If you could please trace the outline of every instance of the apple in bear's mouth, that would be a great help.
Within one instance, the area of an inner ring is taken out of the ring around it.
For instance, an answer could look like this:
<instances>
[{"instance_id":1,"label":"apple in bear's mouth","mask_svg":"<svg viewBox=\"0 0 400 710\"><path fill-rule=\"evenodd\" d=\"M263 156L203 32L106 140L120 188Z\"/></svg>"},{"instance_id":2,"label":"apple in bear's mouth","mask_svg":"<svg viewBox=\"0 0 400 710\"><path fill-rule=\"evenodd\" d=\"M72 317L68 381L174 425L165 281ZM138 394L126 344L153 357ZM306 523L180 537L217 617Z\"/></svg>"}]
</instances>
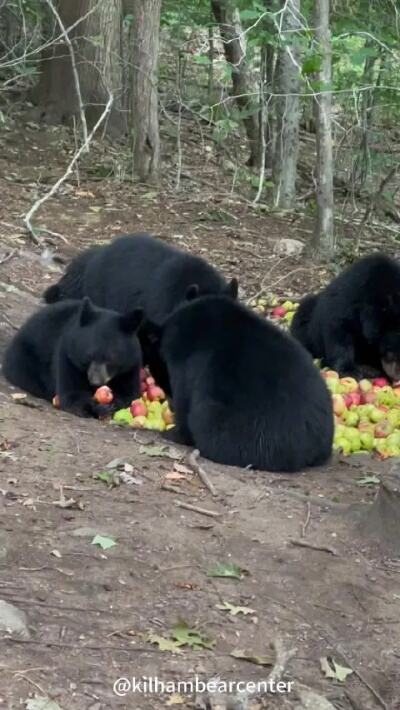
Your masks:
<instances>
[{"instance_id":1,"label":"apple in bear's mouth","mask_svg":"<svg viewBox=\"0 0 400 710\"><path fill-rule=\"evenodd\" d=\"M110 404L113 400L113 394L111 389L107 385L103 385L95 391L94 396L95 401L99 404L105 405Z\"/></svg>"}]
</instances>

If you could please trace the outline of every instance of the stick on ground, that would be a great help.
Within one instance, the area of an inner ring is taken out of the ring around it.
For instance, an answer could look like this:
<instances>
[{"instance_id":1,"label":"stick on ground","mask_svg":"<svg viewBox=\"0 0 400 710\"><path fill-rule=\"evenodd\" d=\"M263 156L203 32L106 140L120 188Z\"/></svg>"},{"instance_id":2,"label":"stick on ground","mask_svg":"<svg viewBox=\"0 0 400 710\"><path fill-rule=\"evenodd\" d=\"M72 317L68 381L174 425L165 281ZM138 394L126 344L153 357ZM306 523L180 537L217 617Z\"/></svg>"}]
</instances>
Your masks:
<instances>
[{"instance_id":1,"label":"stick on ground","mask_svg":"<svg viewBox=\"0 0 400 710\"><path fill-rule=\"evenodd\" d=\"M197 460L200 454L199 450L195 448L189 457L189 463L196 472L203 483L213 496L217 496L217 491L204 469L202 468Z\"/></svg>"}]
</instances>

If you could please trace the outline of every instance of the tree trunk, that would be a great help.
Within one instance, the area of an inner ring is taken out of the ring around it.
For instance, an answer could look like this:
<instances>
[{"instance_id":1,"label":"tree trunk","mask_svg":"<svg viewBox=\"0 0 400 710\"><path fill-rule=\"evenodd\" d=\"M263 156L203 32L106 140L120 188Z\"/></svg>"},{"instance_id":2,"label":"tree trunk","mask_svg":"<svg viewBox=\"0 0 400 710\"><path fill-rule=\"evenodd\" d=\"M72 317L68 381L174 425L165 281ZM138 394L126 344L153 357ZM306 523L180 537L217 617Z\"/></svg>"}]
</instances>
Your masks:
<instances>
[{"instance_id":1,"label":"tree trunk","mask_svg":"<svg viewBox=\"0 0 400 710\"><path fill-rule=\"evenodd\" d=\"M157 71L158 59L161 0L134 0L133 43L133 75L131 117L134 146L134 170L140 180L148 181L156 180L158 176L160 149L158 110Z\"/></svg>"},{"instance_id":2,"label":"tree trunk","mask_svg":"<svg viewBox=\"0 0 400 710\"><path fill-rule=\"evenodd\" d=\"M248 164L252 166L261 164L259 121L258 114L259 110L246 59L246 53L245 38L236 6L234 0L211 0L211 7L219 27L221 38L223 42L226 60L232 67L232 82L233 94L236 98L237 105L244 114L243 120L250 148L250 156Z\"/></svg>"},{"instance_id":3,"label":"tree trunk","mask_svg":"<svg viewBox=\"0 0 400 710\"><path fill-rule=\"evenodd\" d=\"M297 37L297 31L301 29L300 12L300 0L286 0L282 20L281 40L284 44L279 51L275 76L275 93L278 95L275 100L276 114L276 138L273 168L273 177L275 185L275 205L290 210L294 205L296 194L296 180L299 145L299 122L300 118L299 103L299 89L300 81L299 62L300 54L296 43Z\"/></svg>"},{"instance_id":4,"label":"tree trunk","mask_svg":"<svg viewBox=\"0 0 400 710\"><path fill-rule=\"evenodd\" d=\"M106 132L113 137L117 137L126 132L126 119L122 65L122 0L61 0L58 9L63 25L67 28L88 14L76 27L68 32L73 48L83 105L88 125L93 125L102 114L111 92L114 99L112 108L107 121ZM69 47L63 39L44 54L41 69L41 78L32 96L34 103L38 105L39 117L49 123L69 123L73 117L79 118L79 101ZM56 35L62 33L57 20L55 26Z\"/></svg>"},{"instance_id":5,"label":"tree trunk","mask_svg":"<svg viewBox=\"0 0 400 710\"><path fill-rule=\"evenodd\" d=\"M321 55L321 66L317 76L318 83L321 88L314 98L314 106L316 121L316 175L317 187L316 191L317 211L315 226L311 244L311 249L316 256L324 258L331 258L335 248L333 224L333 166L331 116L332 99L331 84L331 45L329 21L329 0L316 0L315 9L315 37L317 45L316 51Z\"/></svg>"}]
</instances>

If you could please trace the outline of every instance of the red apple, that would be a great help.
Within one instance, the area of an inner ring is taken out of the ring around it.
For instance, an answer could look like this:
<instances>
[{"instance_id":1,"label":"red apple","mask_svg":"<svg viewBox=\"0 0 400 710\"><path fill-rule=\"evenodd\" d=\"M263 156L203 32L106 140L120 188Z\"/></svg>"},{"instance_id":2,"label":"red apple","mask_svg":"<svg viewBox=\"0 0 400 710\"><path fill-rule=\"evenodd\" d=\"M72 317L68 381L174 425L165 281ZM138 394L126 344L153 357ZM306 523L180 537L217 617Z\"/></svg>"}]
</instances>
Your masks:
<instances>
[{"instance_id":1,"label":"red apple","mask_svg":"<svg viewBox=\"0 0 400 710\"><path fill-rule=\"evenodd\" d=\"M146 417L148 413L147 407L146 406L141 400L137 399L132 402L130 407L130 411L133 417L142 416Z\"/></svg>"},{"instance_id":2,"label":"red apple","mask_svg":"<svg viewBox=\"0 0 400 710\"><path fill-rule=\"evenodd\" d=\"M145 379L145 381L148 386L152 386L156 384L154 378L150 376L147 376Z\"/></svg>"},{"instance_id":3,"label":"red apple","mask_svg":"<svg viewBox=\"0 0 400 710\"><path fill-rule=\"evenodd\" d=\"M111 389L106 385L100 387L96 390L94 394L94 398L97 403L105 405L110 404L113 400L113 394Z\"/></svg>"},{"instance_id":4,"label":"red apple","mask_svg":"<svg viewBox=\"0 0 400 710\"><path fill-rule=\"evenodd\" d=\"M380 388L388 385L389 383L387 379L383 377L379 377L372 380L373 387L374 386Z\"/></svg>"},{"instance_id":5,"label":"red apple","mask_svg":"<svg viewBox=\"0 0 400 710\"><path fill-rule=\"evenodd\" d=\"M141 368L140 371L140 379L141 381L145 381L147 376L147 372L145 368Z\"/></svg>"},{"instance_id":6,"label":"red apple","mask_svg":"<svg viewBox=\"0 0 400 710\"><path fill-rule=\"evenodd\" d=\"M357 392L353 392L349 395L351 396L353 405L358 406L361 404L361 393L356 391Z\"/></svg>"},{"instance_id":7,"label":"red apple","mask_svg":"<svg viewBox=\"0 0 400 710\"><path fill-rule=\"evenodd\" d=\"M349 408L353 403L352 397L351 394L342 395L343 397L346 408Z\"/></svg>"},{"instance_id":8,"label":"red apple","mask_svg":"<svg viewBox=\"0 0 400 710\"><path fill-rule=\"evenodd\" d=\"M145 394L143 393L147 392L147 386L145 382L143 380L140 384L140 390L141 394Z\"/></svg>"},{"instance_id":9,"label":"red apple","mask_svg":"<svg viewBox=\"0 0 400 710\"><path fill-rule=\"evenodd\" d=\"M364 399L366 404L374 404L376 401L377 395L375 391L371 390L364 394Z\"/></svg>"},{"instance_id":10,"label":"red apple","mask_svg":"<svg viewBox=\"0 0 400 710\"><path fill-rule=\"evenodd\" d=\"M155 385L150 385L148 388L147 392L147 396L149 400L150 401L154 401L162 399L165 399L165 394L163 390L159 387Z\"/></svg>"},{"instance_id":11,"label":"red apple","mask_svg":"<svg viewBox=\"0 0 400 710\"><path fill-rule=\"evenodd\" d=\"M278 306L273 309L271 314L273 318L281 318L286 315L287 310L282 306Z\"/></svg>"}]
</instances>

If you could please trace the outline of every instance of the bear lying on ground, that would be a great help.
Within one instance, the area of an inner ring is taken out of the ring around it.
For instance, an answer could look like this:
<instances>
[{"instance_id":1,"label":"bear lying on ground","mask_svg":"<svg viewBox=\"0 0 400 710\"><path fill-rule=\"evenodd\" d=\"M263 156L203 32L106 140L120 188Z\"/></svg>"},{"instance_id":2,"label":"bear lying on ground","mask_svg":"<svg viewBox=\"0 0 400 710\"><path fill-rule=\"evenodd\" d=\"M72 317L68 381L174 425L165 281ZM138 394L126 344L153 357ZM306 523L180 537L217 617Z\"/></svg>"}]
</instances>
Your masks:
<instances>
[{"instance_id":1,"label":"bear lying on ground","mask_svg":"<svg viewBox=\"0 0 400 710\"><path fill-rule=\"evenodd\" d=\"M322 364L336 370L343 376L351 376L357 378L376 376L383 374L396 381L400 378L400 266L396 260L382 254L374 254L361 259L346 269L319 293L307 296L301 303L292 322L291 332L310 352L316 358L321 358Z\"/></svg>"},{"instance_id":2,"label":"bear lying on ground","mask_svg":"<svg viewBox=\"0 0 400 710\"><path fill-rule=\"evenodd\" d=\"M232 279L228 284L218 271L203 259L180 250L148 234L135 234L121 237L104 246L96 246L78 255L71 263L58 283L48 288L44 293L45 302L53 302L67 298L80 298L88 295L97 306L112 309L125 314L137 307L143 307L145 318L160 325L172 311L189 297L217 293L226 294L236 299L238 291L237 279ZM164 366L152 344L142 332L139 336L143 351L143 358L160 386L170 392L168 377Z\"/></svg>"},{"instance_id":3,"label":"bear lying on ground","mask_svg":"<svg viewBox=\"0 0 400 710\"><path fill-rule=\"evenodd\" d=\"M197 447L203 456L219 463L245 467L250 466L262 470L296 472L304 467L324 464L331 455L333 432L333 414L331 397L320 374L311 357L301 345L282 331L233 300L222 296L206 296L195 299L176 310L160 328L153 326L153 337L158 338L161 355L166 363L172 386L172 401L177 426L166 435L173 441Z\"/></svg>"},{"instance_id":4,"label":"bear lying on ground","mask_svg":"<svg viewBox=\"0 0 400 710\"><path fill-rule=\"evenodd\" d=\"M122 407L129 406L132 400L140 396L141 349L136 333L142 319L142 312L139 308L126 315L94 307L86 297L83 301L66 301L43 308L32 316L19 330L7 348L3 364L3 374L9 382L33 395L51 401L56 394L60 401L60 408L80 416L105 416ZM100 405L93 400L93 394L98 387L107 383L115 395L111 405Z\"/></svg>"}]
</instances>

